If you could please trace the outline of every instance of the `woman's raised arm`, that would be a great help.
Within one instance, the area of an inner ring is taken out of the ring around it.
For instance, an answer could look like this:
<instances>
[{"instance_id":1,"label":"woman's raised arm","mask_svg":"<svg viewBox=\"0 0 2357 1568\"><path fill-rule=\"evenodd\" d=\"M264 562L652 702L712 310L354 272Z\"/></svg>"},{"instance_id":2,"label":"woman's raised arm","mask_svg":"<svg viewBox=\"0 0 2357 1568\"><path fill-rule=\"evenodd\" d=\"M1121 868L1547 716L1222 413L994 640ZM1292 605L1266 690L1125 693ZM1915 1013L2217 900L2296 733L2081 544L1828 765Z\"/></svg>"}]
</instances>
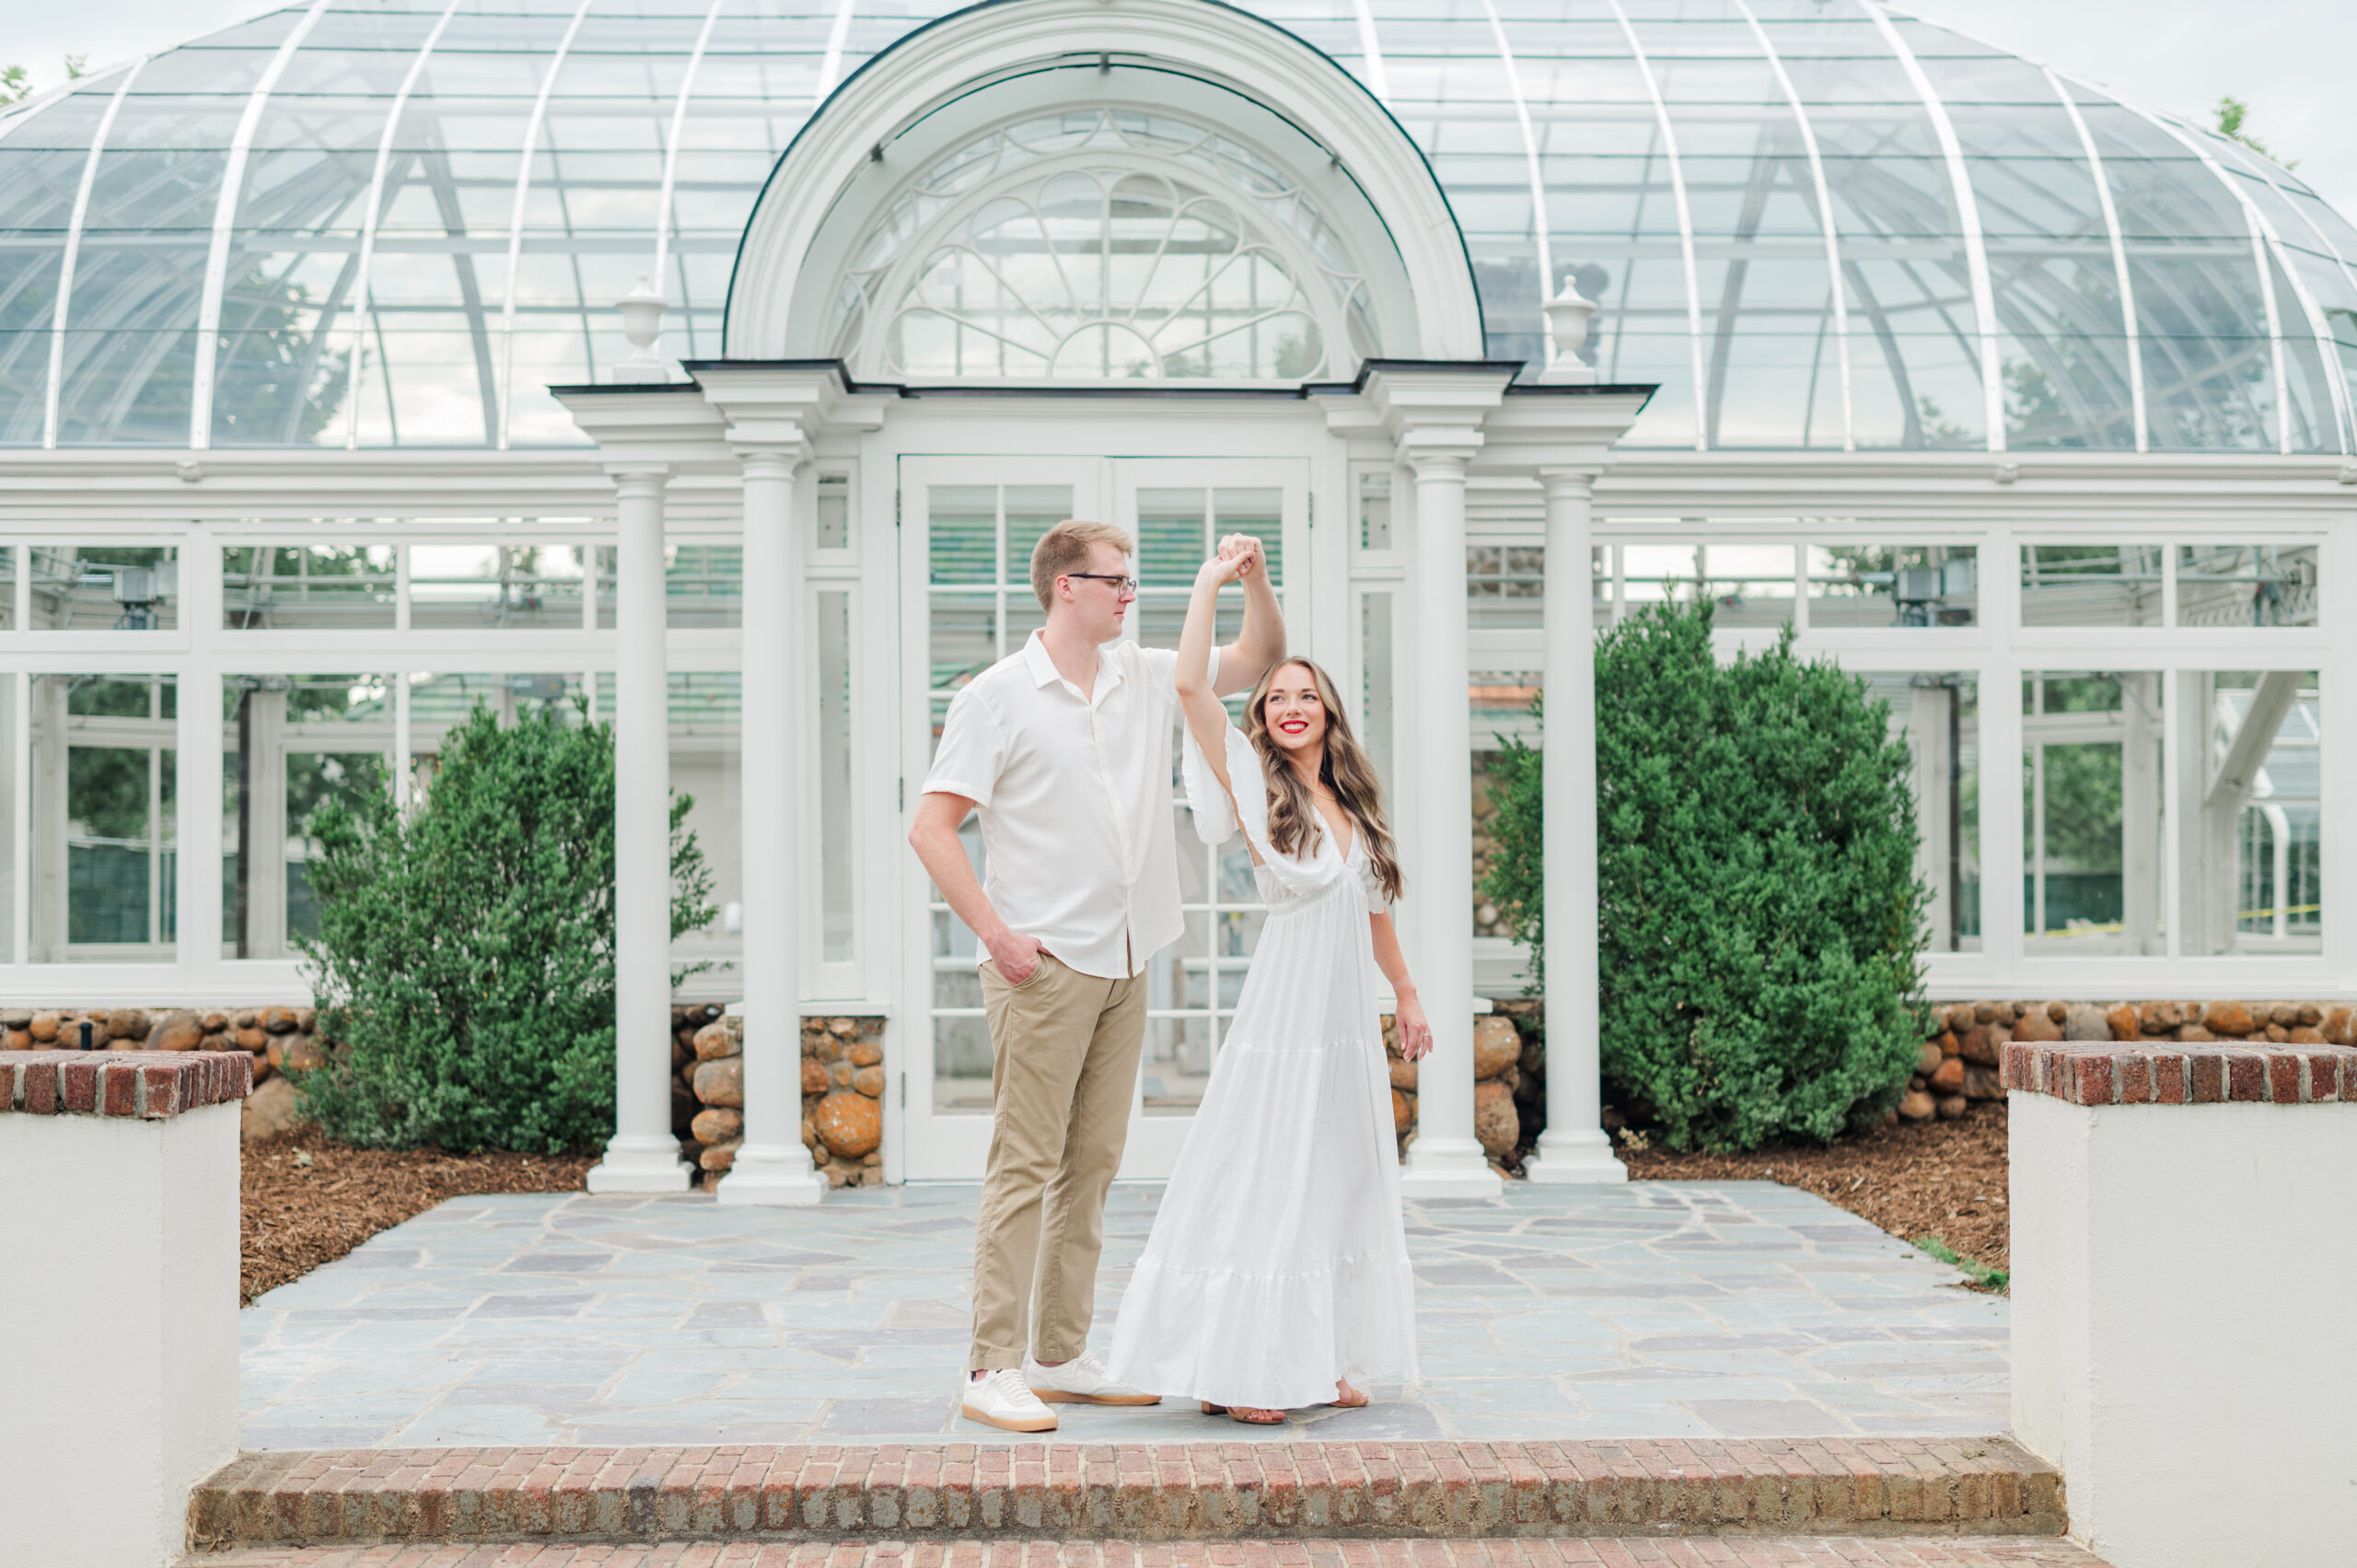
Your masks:
<instances>
[{"instance_id":1,"label":"woman's raised arm","mask_svg":"<svg viewBox=\"0 0 2357 1568\"><path fill-rule=\"evenodd\" d=\"M1180 638L1177 663L1176 688L1191 736L1232 804L1235 792L1226 763L1227 714L1209 678L1218 596L1224 585L1239 579L1251 563L1252 552L1248 549L1214 555L1199 569Z\"/></svg>"}]
</instances>

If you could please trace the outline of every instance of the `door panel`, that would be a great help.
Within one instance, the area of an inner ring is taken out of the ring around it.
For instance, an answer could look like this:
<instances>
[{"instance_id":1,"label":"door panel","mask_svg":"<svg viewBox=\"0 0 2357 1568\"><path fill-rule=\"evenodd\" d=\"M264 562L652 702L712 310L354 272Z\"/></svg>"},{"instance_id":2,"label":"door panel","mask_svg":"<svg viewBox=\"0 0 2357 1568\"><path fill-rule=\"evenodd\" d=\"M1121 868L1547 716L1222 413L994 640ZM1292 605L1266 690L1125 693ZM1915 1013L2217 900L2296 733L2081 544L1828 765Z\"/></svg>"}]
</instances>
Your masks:
<instances>
[{"instance_id":1,"label":"door panel","mask_svg":"<svg viewBox=\"0 0 2357 1568\"><path fill-rule=\"evenodd\" d=\"M1129 634L1151 645L1175 646L1196 567L1224 532L1250 531L1265 539L1283 603L1307 605L1283 583L1283 562L1306 558L1308 463L1298 459L1146 459L910 456L900 459L904 737L903 775L912 795L928 769L946 709L958 688L998 659L1015 653L1043 618L1028 584L1029 552L1041 532L1062 516L1110 517L1138 537L1141 591ZM1167 1176L1200 1098L1261 917L1240 841L1216 849L1199 843L1182 805L1177 810L1186 935L1151 961L1148 1035L1121 1177L1142 1179ZM902 1171L909 1179L977 1179L981 1174L990 1134L990 1050L971 932L950 912L911 857L908 947ZM963 833L979 876L984 871L978 823L970 819ZM1222 617L1221 642L1232 641L1240 621L1240 600Z\"/></svg>"}]
</instances>

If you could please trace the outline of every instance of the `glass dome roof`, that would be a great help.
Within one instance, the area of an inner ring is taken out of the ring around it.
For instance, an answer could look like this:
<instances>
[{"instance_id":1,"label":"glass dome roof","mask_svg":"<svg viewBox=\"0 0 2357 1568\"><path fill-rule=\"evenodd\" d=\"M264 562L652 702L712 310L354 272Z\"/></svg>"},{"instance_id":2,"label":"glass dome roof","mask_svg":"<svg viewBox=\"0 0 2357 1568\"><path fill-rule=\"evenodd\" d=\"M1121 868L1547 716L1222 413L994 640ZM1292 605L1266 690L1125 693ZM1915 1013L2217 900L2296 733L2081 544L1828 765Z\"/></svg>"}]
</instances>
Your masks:
<instances>
[{"instance_id":1,"label":"glass dome roof","mask_svg":"<svg viewBox=\"0 0 2357 1568\"><path fill-rule=\"evenodd\" d=\"M1569 276L1601 305L1589 351L1606 380L1661 383L1630 445L1716 448L2349 451L2349 369L2357 366L2357 233L2290 173L2206 131L1864 0L1246 0L1362 79L1425 151L1463 226L1495 356L1538 359L1545 285ZM714 357L736 245L766 176L813 108L864 61L953 6L935 0L312 0L76 82L0 116L0 445L544 447L580 439L544 387L594 379L627 353L611 303L650 272L671 301L666 352Z\"/></svg>"}]
</instances>

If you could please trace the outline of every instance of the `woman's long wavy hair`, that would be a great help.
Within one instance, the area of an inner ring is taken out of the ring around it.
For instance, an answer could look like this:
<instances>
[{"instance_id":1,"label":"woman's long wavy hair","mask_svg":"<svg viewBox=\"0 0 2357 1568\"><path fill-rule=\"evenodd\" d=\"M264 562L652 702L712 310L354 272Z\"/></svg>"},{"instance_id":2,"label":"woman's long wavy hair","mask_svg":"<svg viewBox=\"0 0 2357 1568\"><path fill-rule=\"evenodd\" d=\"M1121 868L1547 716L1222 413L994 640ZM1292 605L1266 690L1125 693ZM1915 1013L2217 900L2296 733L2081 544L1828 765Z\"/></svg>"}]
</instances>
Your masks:
<instances>
[{"instance_id":1,"label":"woman's long wavy hair","mask_svg":"<svg viewBox=\"0 0 2357 1568\"><path fill-rule=\"evenodd\" d=\"M1319 777L1353 820L1385 899L1397 901L1402 891L1402 879L1381 801L1381 788L1376 772L1353 733L1331 677L1313 660L1296 656L1284 659L1267 672L1252 691L1245 709L1245 734L1260 758L1268 782L1269 833L1272 848L1289 856L1313 853L1325 830L1313 796L1265 722L1265 705L1276 675L1290 667L1308 672L1328 718Z\"/></svg>"}]
</instances>

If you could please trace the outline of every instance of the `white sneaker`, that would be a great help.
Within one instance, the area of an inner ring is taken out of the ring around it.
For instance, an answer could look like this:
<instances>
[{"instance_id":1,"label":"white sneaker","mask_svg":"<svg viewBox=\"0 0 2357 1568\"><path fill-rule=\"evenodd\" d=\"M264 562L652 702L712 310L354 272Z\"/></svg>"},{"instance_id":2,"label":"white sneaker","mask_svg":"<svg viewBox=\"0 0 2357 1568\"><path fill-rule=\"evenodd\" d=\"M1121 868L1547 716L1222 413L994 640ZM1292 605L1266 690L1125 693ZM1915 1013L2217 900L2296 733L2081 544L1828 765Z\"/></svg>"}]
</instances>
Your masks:
<instances>
[{"instance_id":1,"label":"white sneaker","mask_svg":"<svg viewBox=\"0 0 2357 1568\"><path fill-rule=\"evenodd\" d=\"M1159 1397L1115 1383L1094 1353L1085 1353L1056 1366L1044 1365L1027 1354L1022 1372L1030 1392L1048 1403L1080 1403L1116 1406L1145 1406L1159 1403Z\"/></svg>"},{"instance_id":2,"label":"white sneaker","mask_svg":"<svg viewBox=\"0 0 2357 1568\"><path fill-rule=\"evenodd\" d=\"M1055 1430L1059 1418L1026 1387L1024 1376L1014 1369L998 1369L986 1372L979 1380L968 1374L961 1381L961 1414L966 1418L1005 1430L1028 1433Z\"/></svg>"}]
</instances>

